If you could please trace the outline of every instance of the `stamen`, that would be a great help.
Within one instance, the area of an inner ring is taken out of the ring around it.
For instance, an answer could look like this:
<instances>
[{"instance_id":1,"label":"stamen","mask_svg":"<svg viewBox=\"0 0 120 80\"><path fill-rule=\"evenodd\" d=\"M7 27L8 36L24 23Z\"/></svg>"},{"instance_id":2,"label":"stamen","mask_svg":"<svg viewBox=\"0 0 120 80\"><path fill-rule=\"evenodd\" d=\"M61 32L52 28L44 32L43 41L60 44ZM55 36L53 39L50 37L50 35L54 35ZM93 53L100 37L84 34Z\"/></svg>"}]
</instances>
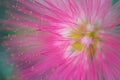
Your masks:
<instances>
[{"instance_id":1,"label":"stamen","mask_svg":"<svg viewBox=\"0 0 120 80\"><path fill-rule=\"evenodd\" d=\"M72 44L72 47L77 50L80 51L81 51L84 45L79 41L76 41L76 42Z\"/></svg>"},{"instance_id":2,"label":"stamen","mask_svg":"<svg viewBox=\"0 0 120 80\"><path fill-rule=\"evenodd\" d=\"M86 55L91 59L93 59L94 55L95 56L97 48L97 43L101 41L101 38L98 34L99 29L98 26L95 25L91 25L87 23L85 23L81 24L79 22L77 28L72 30L70 33L69 37L71 38L73 39L71 39L73 43L71 45L73 49L79 51L83 50L83 46L84 47L86 51Z\"/></svg>"}]
</instances>

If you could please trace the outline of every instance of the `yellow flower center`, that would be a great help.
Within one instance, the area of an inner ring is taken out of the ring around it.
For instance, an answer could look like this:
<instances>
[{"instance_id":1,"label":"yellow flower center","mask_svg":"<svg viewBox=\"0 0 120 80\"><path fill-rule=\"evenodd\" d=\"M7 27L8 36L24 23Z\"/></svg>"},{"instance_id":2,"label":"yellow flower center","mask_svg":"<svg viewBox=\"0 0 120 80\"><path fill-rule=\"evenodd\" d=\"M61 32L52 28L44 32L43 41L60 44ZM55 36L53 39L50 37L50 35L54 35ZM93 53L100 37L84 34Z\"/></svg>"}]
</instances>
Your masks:
<instances>
[{"instance_id":1,"label":"yellow flower center","mask_svg":"<svg viewBox=\"0 0 120 80\"><path fill-rule=\"evenodd\" d=\"M74 50L80 51L84 49L86 52L86 53L91 59L95 56L97 48L97 42L98 44L101 40L101 38L98 34L98 33L100 29L99 30L98 26L94 25L93 26L88 23L82 23L84 24L79 23L77 27L78 28L76 28L72 30L71 31L69 35L70 39L71 38L73 42L71 45Z\"/></svg>"}]
</instances>

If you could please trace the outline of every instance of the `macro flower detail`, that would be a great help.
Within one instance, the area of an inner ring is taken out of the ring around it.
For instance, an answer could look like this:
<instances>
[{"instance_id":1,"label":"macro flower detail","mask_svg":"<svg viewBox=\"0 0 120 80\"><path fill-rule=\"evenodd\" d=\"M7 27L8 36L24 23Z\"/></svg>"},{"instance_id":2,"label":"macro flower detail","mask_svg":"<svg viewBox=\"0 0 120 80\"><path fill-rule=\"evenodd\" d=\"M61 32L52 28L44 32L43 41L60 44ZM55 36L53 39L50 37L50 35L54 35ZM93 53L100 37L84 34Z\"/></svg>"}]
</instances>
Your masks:
<instances>
[{"instance_id":1,"label":"macro flower detail","mask_svg":"<svg viewBox=\"0 0 120 80\"><path fill-rule=\"evenodd\" d=\"M16 33L12 35L9 35L4 43L5 46L8 47L8 52L12 53L12 57L10 59L10 63L13 63L13 65L16 65L16 72L15 77L16 75L17 80L120 80L120 43L119 38L120 40L120 34L118 29L120 22L120 1L113 5L112 4L112 0L13 0L13 3L8 3L9 11L7 12L9 16L7 20L3 20L3 23L6 25L5 28Z\"/></svg>"},{"instance_id":2,"label":"macro flower detail","mask_svg":"<svg viewBox=\"0 0 120 80\"><path fill-rule=\"evenodd\" d=\"M100 46L99 42L100 43L101 42L101 38L99 33L101 32L99 31L103 31L98 29L98 26L95 25L91 26L93 25L86 23L80 24L82 23L78 23L78 28L73 29L73 32L72 30L69 37L71 37L73 39L74 43L73 42L72 47L76 50L80 51L84 49L85 49L86 56L87 54L91 59L94 55L95 57L96 50L99 48L96 46Z\"/></svg>"}]
</instances>

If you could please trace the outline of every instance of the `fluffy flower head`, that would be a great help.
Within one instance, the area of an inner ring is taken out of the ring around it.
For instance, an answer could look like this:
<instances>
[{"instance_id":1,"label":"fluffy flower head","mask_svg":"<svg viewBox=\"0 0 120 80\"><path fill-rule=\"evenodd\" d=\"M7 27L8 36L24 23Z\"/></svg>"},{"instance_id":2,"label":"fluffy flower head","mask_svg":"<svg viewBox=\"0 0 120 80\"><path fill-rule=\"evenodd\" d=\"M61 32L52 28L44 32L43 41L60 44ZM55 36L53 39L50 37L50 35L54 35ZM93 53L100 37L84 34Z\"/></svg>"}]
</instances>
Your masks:
<instances>
[{"instance_id":1,"label":"fluffy flower head","mask_svg":"<svg viewBox=\"0 0 120 80\"><path fill-rule=\"evenodd\" d=\"M120 20L120 0L114 5L112 5L112 0L28 0L16 0L16 5L11 5L9 13L10 15L9 20L4 20L4 22L11 30L16 32L16 34L9 36L11 40L6 41L6 46L10 47L9 51L13 53L11 61L16 65L18 70L16 74L19 80L104 80L102 79L109 80L120 80L120 43L119 38L120 40L120 35L116 29L119 28Z\"/></svg>"}]
</instances>

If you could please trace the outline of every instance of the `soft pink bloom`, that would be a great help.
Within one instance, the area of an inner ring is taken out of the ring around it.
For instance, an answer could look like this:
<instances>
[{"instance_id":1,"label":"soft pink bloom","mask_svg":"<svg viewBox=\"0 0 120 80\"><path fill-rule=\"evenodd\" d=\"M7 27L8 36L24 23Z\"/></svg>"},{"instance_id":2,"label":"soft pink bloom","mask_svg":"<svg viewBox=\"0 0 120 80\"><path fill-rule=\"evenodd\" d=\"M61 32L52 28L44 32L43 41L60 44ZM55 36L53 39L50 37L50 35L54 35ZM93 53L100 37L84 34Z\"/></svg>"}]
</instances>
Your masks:
<instances>
[{"instance_id":1,"label":"soft pink bloom","mask_svg":"<svg viewBox=\"0 0 120 80\"><path fill-rule=\"evenodd\" d=\"M4 44L9 47L9 51L13 52L11 61L13 62L17 69L16 76L19 80L120 80L120 33L118 33L116 29L117 29L120 23L120 0L114 5L112 7L112 0L16 0L16 5L7 4L11 6L8 14L10 15L9 20L4 20L4 23L9 25L7 25L10 30L15 31L16 34L8 37L9 40Z\"/></svg>"}]
</instances>

